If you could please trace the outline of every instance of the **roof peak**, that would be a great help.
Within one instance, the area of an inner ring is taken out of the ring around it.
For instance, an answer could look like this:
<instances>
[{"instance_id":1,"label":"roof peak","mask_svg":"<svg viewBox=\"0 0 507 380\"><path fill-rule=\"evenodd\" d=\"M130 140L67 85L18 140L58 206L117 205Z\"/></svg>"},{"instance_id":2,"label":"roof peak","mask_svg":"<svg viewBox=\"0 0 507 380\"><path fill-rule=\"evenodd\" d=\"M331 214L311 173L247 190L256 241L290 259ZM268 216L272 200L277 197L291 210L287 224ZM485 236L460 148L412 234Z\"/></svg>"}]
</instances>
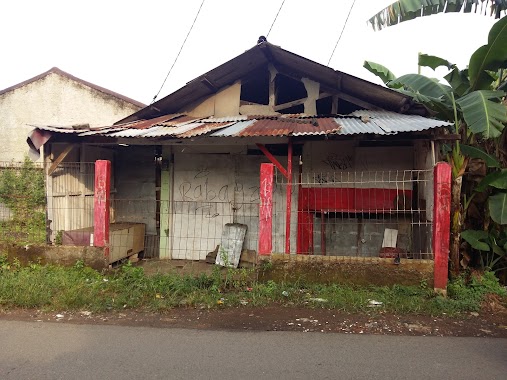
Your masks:
<instances>
[{"instance_id":1,"label":"roof peak","mask_svg":"<svg viewBox=\"0 0 507 380\"><path fill-rule=\"evenodd\" d=\"M10 92L23 87L44 78L50 74L56 74L81 84L85 86L106 94L128 103L132 104L141 108L147 107L142 103L118 93L84 80L77 77L55 66L50 69L40 74L2 90L0 90L0 95Z\"/></svg>"}]
</instances>

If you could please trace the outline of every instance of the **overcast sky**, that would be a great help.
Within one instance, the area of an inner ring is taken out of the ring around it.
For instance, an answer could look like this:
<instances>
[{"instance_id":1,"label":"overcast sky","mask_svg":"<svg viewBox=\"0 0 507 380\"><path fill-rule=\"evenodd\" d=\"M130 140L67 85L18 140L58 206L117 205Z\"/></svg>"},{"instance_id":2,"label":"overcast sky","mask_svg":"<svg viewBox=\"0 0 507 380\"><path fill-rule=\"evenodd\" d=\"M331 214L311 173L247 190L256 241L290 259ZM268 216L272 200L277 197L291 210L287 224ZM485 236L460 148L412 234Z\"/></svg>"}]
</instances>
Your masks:
<instances>
[{"instance_id":1,"label":"overcast sky","mask_svg":"<svg viewBox=\"0 0 507 380\"><path fill-rule=\"evenodd\" d=\"M0 9L1 68L0 90L46 71L55 66L78 77L145 103L149 103L160 87L188 31L202 0L145 0L141 1L91 0L77 2L66 0L15 0L2 2ZM330 63L332 68L378 83L377 79L362 67L363 60L371 60L389 67L396 75L417 71L417 52L441 56L464 68L468 63L467 58L480 46L487 42L487 34L495 20L485 16L448 14L428 17L397 25L376 33L365 21L391 0L356 0L341 41ZM189 81L247 50L255 45L258 37L267 33L283 0L206 0L192 32L173 70L158 99L176 90ZM343 26L353 0L286 0L278 18L268 38L269 42L322 64L326 65ZM422 74L433 75L430 70L424 70Z\"/></svg>"}]
</instances>

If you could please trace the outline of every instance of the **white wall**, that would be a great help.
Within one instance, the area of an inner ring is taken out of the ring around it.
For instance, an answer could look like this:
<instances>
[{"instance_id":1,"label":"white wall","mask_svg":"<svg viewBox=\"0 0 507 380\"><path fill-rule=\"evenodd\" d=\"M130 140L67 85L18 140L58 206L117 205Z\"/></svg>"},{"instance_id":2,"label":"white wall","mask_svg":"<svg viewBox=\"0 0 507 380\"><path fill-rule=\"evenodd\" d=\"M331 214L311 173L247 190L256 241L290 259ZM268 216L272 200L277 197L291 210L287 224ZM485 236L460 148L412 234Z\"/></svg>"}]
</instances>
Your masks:
<instances>
[{"instance_id":1,"label":"white wall","mask_svg":"<svg viewBox=\"0 0 507 380\"><path fill-rule=\"evenodd\" d=\"M240 223L248 225L244 248L258 250L258 228L260 164L269 161L265 156L250 156L243 154L193 154L178 153L174 154L174 184L172 192L171 238L172 236L171 258L179 259L201 260L220 243L223 226L227 223ZM286 188L281 182L275 185L274 198L273 234L274 252L284 252L285 232ZM295 185L292 200L291 237L292 251L295 252L297 224L297 187ZM295 157L294 170L294 179L297 179L297 160ZM285 157L276 157L285 166L287 161Z\"/></svg>"},{"instance_id":2,"label":"white wall","mask_svg":"<svg viewBox=\"0 0 507 380\"><path fill-rule=\"evenodd\" d=\"M38 124L67 125L87 123L93 127L109 125L137 111L139 107L127 102L84 85L68 78L55 73L50 73L46 76L26 85L0 95L0 135L2 139L2 148L0 152L0 161L22 161L28 149L26 142L27 135L33 128L26 124Z\"/></svg>"},{"instance_id":3,"label":"white wall","mask_svg":"<svg viewBox=\"0 0 507 380\"><path fill-rule=\"evenodd\" d=\"M374 188L411 189L412 172L408 172L414 169L414 148L402 146L384 147L357 147L354 141L320 141L305 144L303 155L303 187Z\"/></svg>"}]
</instances>

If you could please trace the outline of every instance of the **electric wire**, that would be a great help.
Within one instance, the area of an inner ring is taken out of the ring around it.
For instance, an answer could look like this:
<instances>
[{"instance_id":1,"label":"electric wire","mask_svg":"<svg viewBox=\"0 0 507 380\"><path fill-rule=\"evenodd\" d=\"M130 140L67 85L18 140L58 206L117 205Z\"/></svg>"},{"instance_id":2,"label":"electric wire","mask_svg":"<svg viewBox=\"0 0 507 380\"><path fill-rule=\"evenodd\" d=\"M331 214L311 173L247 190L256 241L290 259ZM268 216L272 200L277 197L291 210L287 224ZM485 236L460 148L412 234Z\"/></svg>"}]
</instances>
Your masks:
<instances>
[{"instance_id":1,"label":"electric wire","mask_svg":"<svg viewBox=\"0 0 507 380\"><path fill-rule=\"evenodd\" d=\"M353 8L355 4L356 0L353 0L352 4L350 8L346 19L343 27L340 34L338 39L335 45L327 64L328 67L337 47L340 41L344 31L349 19L349 17Z\"/></svg>"},{"instance_id":2,"label":"electric wire","mask_svg":"<svg viewBox=\"0 0 507 380\"><path fill-rule=\"evenodd\" d=\"M269 35L276 21L285 2L285 0L283 0L281 4L279 9L278 10L269 30L266 36L267 37L269 37Z\"/></svg>"},{"instance_id":3,"label":"electric wire","mask_svg":"<svg viewBox=\"0 0 507 380\"><path fill-rule=\"evenodd\" d=\"M154 97L153 98L150 104L153 104L163 88L169 76L179 57L191 32L196 22L202 8L205 1L206 0L202 0L202 1L194 19L182 44L169 70L158 91Z\"/></svg>"}]
</instances>

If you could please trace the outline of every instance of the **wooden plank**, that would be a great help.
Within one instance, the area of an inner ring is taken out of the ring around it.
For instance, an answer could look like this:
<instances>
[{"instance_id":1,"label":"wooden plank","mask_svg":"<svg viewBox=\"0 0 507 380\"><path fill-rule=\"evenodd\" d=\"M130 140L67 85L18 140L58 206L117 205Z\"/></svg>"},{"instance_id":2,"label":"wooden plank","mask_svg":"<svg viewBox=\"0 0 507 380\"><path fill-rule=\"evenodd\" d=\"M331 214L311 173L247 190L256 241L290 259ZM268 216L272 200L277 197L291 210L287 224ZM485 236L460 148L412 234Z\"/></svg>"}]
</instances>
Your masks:
<instances>
[{"instance_id":1,"label":"wooden plank","mask_svg":"<svg viewBox=\"0 0 507 380\"><path fill-rule=\"evenodd\" d=\"M68 145L61 154L57 157L48 170L48 176L51 176L58 166L65 158L71 151L74 147L76 145L70 144L72 145Z\"/></svg>"},{"instance_id":2,"label":"wooden plank","mask_svg":"<svg viewBox=\"0 0 507 380\"><path fill-rule=\"evenodd\" d=\"M350 95L344 93L340 93L338 94L339 98L340 98L364 108L371 110L385 110L381 108L365 101L359 99Z\"/></svg>"},{"instance_id":3,"label":"wooden plank","mask_svg":"<svg viewBox=\"0 0 507 380\"><path fill-rule=\"evenodd\" d=\"M304 104L308 99L308 97L307 97L295 100L285 103L273 106L274 111L278 111L281 110L295 106ZM334 96L332 94L327 92L322 92L324 93L320 93L317 99L322 99L330 96Z\"/></svg>"},{"instance_id":4,"label":"wooden plank","mask_svg":"<svg viewBox=\"0 0 507 380\"><path fill-rule=\"evenodd\" d=\"M263 144L256 144L258 147L264 154L277 168L284 176L284 177L288 178L287 171L281 164L267 149Z\"/></svg>"},{"instance_id":5,"label":"wooden plank","mask_svg":"<svg viewBox=\"0 0 507 380\"><path fill-rule=\"evenodd\" d=\"M308 98L307 97L299 99L289 102L278 105L276 105L273 107L274 111L277 111L289 108L295 106L304 104Z\"/></svg>"},{"instance_id":6,"label":"wooden plank","mask_svg":"<svg viewBox=\"0 0 507 380\"><path fill-rule=\"evenodd\" d=\"M269 107L274 108L276 101L276 96L275 79L278 72L277 71L275 67L271 64L269 64L268 67L270 75L269 84Z\"/></svg>"}]
</instances>

